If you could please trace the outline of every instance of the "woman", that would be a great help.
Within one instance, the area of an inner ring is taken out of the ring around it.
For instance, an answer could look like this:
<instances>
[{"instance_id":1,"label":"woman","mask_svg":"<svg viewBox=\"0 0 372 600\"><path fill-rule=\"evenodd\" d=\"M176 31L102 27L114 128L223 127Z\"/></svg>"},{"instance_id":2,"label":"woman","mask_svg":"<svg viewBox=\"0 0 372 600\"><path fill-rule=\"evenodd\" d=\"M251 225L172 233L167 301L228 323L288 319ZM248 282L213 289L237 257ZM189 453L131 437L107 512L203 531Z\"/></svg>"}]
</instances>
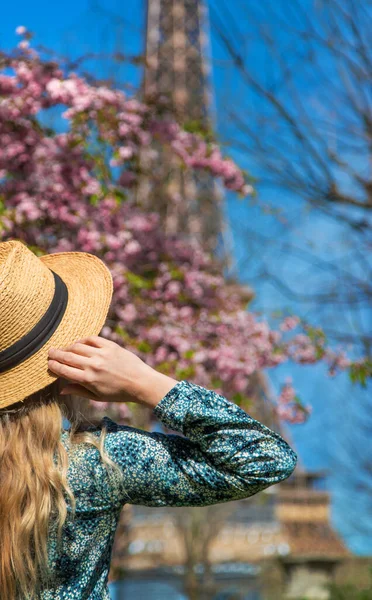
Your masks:
<instances>
[{"instance_id":1,"label":"woman","mask_svg":"<svg viewBox=\"0 0 372 600\"><path fill-rule=\"evenodd\" d=\"M111 274L105 264L96 256L81 252L56 253L38 257L20 240L0 242L0 598L6 600L49 600L110 599L107 585L113 539L124 503L151 506L203 506L246 498L288 477L296 467L297 455L281 436L251 417L239 407L221 395L186 380L177 381L152 369L133 353L98 335L104 325L112 297L113 285ZM87 427L75 403L58 393L67 382L66 391L85 399L113 402L136 402L151 409L164 426L182 435L149 432L117 424L106 416L96 425ZM63 416L71 421L71 431L63 431Z\"/></svg>"}]
</instances>

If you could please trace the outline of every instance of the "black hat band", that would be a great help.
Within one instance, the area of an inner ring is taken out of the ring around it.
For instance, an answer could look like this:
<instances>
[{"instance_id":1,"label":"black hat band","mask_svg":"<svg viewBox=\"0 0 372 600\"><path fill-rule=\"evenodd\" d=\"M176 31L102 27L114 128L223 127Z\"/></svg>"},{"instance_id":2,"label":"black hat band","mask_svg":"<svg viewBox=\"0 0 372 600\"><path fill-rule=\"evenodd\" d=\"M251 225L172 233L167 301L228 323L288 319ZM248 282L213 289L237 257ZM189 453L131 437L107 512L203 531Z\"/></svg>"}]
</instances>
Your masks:
<instances>
[{"instance_id":1,"label":"black hat band","mask_svg":"<svg viewBox=\"0 0 372 600\"><path fill-rule=\"evenodd\" d=\"M66 285L59 275L50 269L53 274L55 282L55 290L53 298L49 307L46 312L37 324L26 335L6 349L0 352L0 374L16 366L34 354L45 345L47 341L53 334L61 321L66 309L68 301L68 290Z\"/></svg>"}]
</instances>

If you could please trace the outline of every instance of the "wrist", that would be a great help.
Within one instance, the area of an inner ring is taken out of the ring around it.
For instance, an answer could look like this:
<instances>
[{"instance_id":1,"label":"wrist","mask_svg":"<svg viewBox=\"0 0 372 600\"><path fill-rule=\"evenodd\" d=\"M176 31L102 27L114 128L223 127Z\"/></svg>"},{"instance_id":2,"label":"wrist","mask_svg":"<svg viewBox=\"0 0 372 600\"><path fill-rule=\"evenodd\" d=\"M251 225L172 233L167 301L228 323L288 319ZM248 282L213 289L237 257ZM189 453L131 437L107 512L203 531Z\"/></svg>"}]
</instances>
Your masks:
<instances>
[{"instance_id":1,"label":"wrist","mask_svg":"<svg viewBox=\"0 0 372 600\"><path fill-rule=\"evenodd\" d=\"M143 384L138 392L137 398L139 403L153 409L160 401L178 382L178 380L151 369L150 374L143 380Z\"/></svg>"}]
</instances>

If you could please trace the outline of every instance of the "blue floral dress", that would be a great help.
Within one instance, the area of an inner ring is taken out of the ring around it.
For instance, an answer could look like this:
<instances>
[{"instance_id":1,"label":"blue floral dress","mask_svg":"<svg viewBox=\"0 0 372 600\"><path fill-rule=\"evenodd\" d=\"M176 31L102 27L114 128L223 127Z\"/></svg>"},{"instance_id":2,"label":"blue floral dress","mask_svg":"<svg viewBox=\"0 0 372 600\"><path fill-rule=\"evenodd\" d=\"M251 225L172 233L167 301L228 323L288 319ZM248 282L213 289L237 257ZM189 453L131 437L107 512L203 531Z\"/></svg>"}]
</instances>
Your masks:
<instances>
[{"instance_id":1,"label":"blue floral dress","mask_svg":"<svg viewBox=\"0 0 372 600\"><path fill-rule=\"evenodd\" d=\"M88 444L78 444L70 455L68 478L76 499L76 521L65 523L62 549L58 553L53 535L49 547L51 567L55 576L53 588L42 592L40 600L109 600L108 579L113 542L121 511L125 503L155 507L168 506L203 506L246 498L289 477L297 464L297 454L280 435L251 417L238 406L215 392L183 379L177 383L152 410L166 428L183 434L151 432L116 423L106 416L102 421L108 431L105 442L105 450L122 471L123 481L117 476L110 480L97 449ZM65 447L69 449L69 431L64 431L61 436ZM99 426L87 429L99 437L101 432Z\"/></svg>"}]
</instances>

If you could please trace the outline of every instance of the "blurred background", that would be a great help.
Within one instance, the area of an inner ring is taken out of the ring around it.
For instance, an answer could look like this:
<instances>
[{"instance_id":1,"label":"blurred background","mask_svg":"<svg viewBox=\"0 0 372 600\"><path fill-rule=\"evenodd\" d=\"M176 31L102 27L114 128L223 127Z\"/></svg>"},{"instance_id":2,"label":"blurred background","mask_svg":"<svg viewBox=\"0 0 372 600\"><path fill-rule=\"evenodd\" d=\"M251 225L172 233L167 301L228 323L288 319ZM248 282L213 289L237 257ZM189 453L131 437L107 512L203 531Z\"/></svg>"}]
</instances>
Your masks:
<instances>
[{"instance_id":1,"label":"blurred background","mask_svg":"<svg viewBox=\"0 0 372 600\"><path fill-rule=\"evenodd\" d=\"M201 174L197 181L172 181L175 193L182 193L188 213L183 215L184 233L196 237L223 259L226 278L236 278L247 290L250 309L270 320L287 311L322 327L332 344L346 346L351 356L371 356L371 320L372 98L371 3L364 0L268 0L264 2L229 0L127 0L124 4L113 0L67 0L62 4L36 0L32 3L22 0L1 10L0 49L9 50L19 41L14 30L22 24L35 35L34 47L42 49L46 56L64 58L73 71L139 98L161 92L168 98L179 122L211 126L225 152L253 177L256 194L244 201ZM125 506L113 549L110 589L113 598L248 600L295 599L372 600L372 441L371 385L355 386L346 372L330 378L324 365L284 364L263 375L254 384L268 396L278 394L280 382L291 377L302 400L313 407L311 416L305 423L280 425L282 433L299 455L299 467L289 479L249 499L212 507L167 509ZM145 180L139 192L145 201L157 196L159 214L165 215L161 195ZM60 124L58 113L46 114L45 123L58 129ZM264 411L257 411L265 424L272 424ZM159 422L150 425L161 430Z\"/></svg>"}]
</instances>

